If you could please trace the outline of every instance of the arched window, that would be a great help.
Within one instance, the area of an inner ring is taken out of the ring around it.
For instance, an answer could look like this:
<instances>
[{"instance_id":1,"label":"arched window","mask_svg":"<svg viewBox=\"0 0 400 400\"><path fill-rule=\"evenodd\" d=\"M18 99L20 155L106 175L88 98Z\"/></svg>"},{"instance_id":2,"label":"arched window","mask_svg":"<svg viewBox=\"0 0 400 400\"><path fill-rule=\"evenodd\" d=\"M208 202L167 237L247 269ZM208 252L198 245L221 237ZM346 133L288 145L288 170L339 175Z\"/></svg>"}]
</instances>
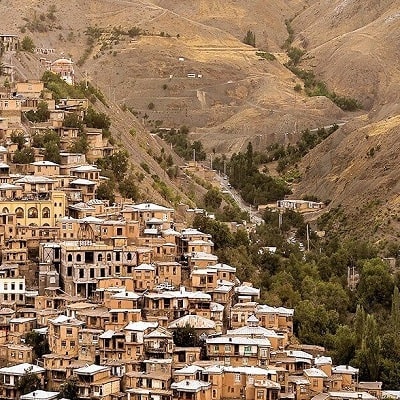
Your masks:
<instances>
[{"instance_id":1,"label":"arched window","mask_svg":"<svg viewBox=\"0 0 400 400\"><path fill-rule=\"evenodd\" d=\"M8 214L9 213L9 209L6 207L5 206L2 210L2 213Z\"/></svg>"},{"instance_id":2,"label":"arched window","mask_svg":"<svg viewBox=\"0 0 400 400\"><path fill-rule=\"evenodd\" d=\"M132 255L129 251L127 254L127 260L130 261L132 260Z\"/></svg>"},{"instance_id":3,"label":"arched window","mask_svg":"<svg viewBox=\"0 0 400 400\"><path fill-rule=\"evenodd\" d=\"M103 259L103 258L102 254L98 254L98 260L100 263Z\"/></svg>"},{"instance_id":4,"label":"arched window","mask_svg":"<svg viewBox=\"0 0 400 400\"><path fill-rule=\"evenodd\" d=\"M67 260L68 262L72 262L72 254L68 254Z\"/></svg>"},{"instance_id":5,"label":"arched window","mask_svg":"<svg viewBox=\"0 0 400 400\"><path fill-rule=\"evenodd\" d=\"M109 252L107 255L107 261L111 261L111 255Z\"/></svg>"},{"instance_id":6,"label":"arched window","mask_svg":"<svg viewBox=\"0 0 400 400\"><path fill-rule=\"evenodd\" d=\"M81 254L77 254L76 259L77 262L81 262L82 256L81 258Z\"/></svg>"},{"instance_id":7,"label":"arched window","mask_svg":"<svg viewBox=\"0 0 400 400\"><path fill-rule=\"evenodd\" d=\"M19 207L15 210L16 218L24 218L24 210L20 207Z\"/></svg>"},{"instance_id":8,"label":"arched window","mask_svg":"<svg viewBox=\"0 0 400 400\"><path fill-rule=\"evenodd\" d=\"M46 208L43 208L42 213L42 218L50 218L50 209L48 207L44 207Z\"/></svg>"},{"instance_id":9,"label":"arched window","mask_svg":"<svg viewBox=\"0 0 400 400\"><path fill-rule=\"evenodd\" d=\"M32 207L28 209L28 218L37 218L38 216L38 211L36 207Z\"/></svg>"}]
</instances>

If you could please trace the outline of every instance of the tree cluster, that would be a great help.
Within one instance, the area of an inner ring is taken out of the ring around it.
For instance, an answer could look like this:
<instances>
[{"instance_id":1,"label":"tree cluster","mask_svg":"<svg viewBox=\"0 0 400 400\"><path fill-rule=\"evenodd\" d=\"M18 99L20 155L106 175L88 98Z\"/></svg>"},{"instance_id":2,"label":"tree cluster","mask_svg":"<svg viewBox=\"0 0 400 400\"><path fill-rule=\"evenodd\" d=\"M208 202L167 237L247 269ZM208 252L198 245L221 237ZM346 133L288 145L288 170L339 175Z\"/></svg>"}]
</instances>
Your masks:
<instances>
[{"instance_id":1,"label":"tree cluster","mask_svg":"<svg viewBox=\"0 0 400 400\"><path fill-rule=\"evenodd\" d=\"M229 177L229 181L232 186L239 191L243 199L248 203L254 205L264 204L281 199L291 192L288 186L283 180L274 178L267 174L259 171L259 160L253 152L252 145L250 141L246 153L241 153L233 154L229 163L227 172Z\"/></svg>"},{"instance_id":2,"label":"tree cluster","mask_svg":"<svg viewBox=\"0 0 400 400\"><path fill-rule=\"evenodd\" d=\"M161 130L158 135L168 143L172 145L176 153L180 156L186 160L192 160L194 155L197 161L206 160L206 154L200 141L195 141L191 143L188 137L189 129L184 126L178 130L172 129L166 132Z\"/></svg>"}]
</instances>

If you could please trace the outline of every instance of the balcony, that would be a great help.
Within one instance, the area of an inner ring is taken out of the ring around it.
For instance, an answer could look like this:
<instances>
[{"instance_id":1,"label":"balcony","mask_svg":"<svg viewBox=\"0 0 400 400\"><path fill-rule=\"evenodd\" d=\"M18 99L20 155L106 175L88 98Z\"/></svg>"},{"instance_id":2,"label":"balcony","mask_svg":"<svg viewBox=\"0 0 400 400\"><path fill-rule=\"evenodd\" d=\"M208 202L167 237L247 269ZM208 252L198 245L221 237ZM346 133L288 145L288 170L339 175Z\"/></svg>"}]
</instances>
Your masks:
<instances>
[{"instance_id":1,"label":"balcony","mask_svg":"<svg viewBox=\"0 0 400 400\"><path fill-rule=\"evenodd\" d=\"M148 353L158 353L156 354L162 353L166 353L167 351L167 346L163 345L165 346L156 347L148 345L145 345L145 351Z\"/></svg>"}]
</instances>

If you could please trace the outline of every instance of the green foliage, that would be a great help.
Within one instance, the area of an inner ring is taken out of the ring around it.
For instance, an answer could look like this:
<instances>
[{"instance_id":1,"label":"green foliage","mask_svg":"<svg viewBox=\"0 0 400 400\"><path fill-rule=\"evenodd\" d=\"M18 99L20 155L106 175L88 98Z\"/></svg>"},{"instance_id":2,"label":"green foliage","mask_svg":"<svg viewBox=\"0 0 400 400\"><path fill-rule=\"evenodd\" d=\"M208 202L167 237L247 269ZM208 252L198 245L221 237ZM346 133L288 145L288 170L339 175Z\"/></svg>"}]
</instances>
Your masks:
<instances>
[{"instance_id":1,"label":"green foliage","mask_svg":"<svg viewBox=\"0 0 400 400\"><path fill-rule=\"evenodd\" d=\"M286 49L290 47L294 40L294 31L291 25L291 20L287 19L286 18L285 23L288 34L288 38L287 38L282 46L282 48L286 48Z\"/></svg>"},{"instance_id":2,"label":"green foliage","mask_svg":"<svg viewBox=\"0 0 400 400\"><path fill-rule=\"evenodd\" d=\"M30 147L24 147L23 149L19 150L18 150L14 153L13 162L13 163L18 164L28 164L34 162L35 158L33 149Z\"/></svg>"},{"instance_id":3,"label":"green foliage","mask_svg":"<svg viewBox=\"0 0 400 400\"><path fill-rule=\"evenodd\" d=\"M228 204L224 206L222 212L219 210L216 211L216 217L218 221L233 222L242 223L243 221L247 221L249 220L249 216L248 212L244 211L241 210L235 202L231 203L233 204Z\"/></svg>"},{"instance_id":4,"label":"green foliage","mask_svg":"<svg viewBox=\"0 0 400 400\"><path fill-rule=\"evenodd\" d=\"M302 57L305 53L305 51L299 48L290 46L287 50L287 54L289 57L290 58L289 65L296 65L300 62Z\"/></svg>"},{"instance_id":5,"label":"green foliage","mask_svg":"<svg viewBox=\"0 0 400 400\"><path fill-rule=\"evenodd\" d=\"M38 134L32 137L32 146L36 148L44 148L44 160L51 161L56 163L60 163L61 159L60 152L60 138L57 133L51 130L48 130L42 134Z\"/></svg>"},{"instance_id":6,"label":"green foliage","mask_svg":"<svg viewBox=\"0 0 400 400\"><path fill-rule=\"evenodd\" d=\"M97 26L90 26L85 30L86 40L86 44L87 46L84 52L81 57L78 61L77 64L78 66L82 66L92 52L95 45L100 38L103 33L103 29Z\"/></svg>"},{"instance_id":7,"label":"green foliage","mask_svg":"<svg viewBox=\"0 0 400 400\"><path fill-rule=\"evenodd\" d=\"M356 339L355 334L353 330L350 326L346 325L340 325L337 330L333 338L333 357L337 365L349 365L354 358L355 354L356 346Z\"/></svg>"},{"instance_id":8,"label":"green foliage","mask_svg":"<svg viewBox=\"0 0 400 400\"><path fill-rule=\"evenodd\" d=\"M79 400L79 396L78 379L74 376L72 376L69 378L61 385L60 390L60 398L65 398L71 400Z\"/></svg>"},{"instance_id":9,"label":"green foliage","mask_svg":"<svg viewBox=\"0 0 400 400\"><path fill-rule=\"evenodd\" d=\"M93 91L92 87L89 85L87 90L85 84L81 83L74 85L70 85L63 80L59 75L54 73L50 71L45 71L42 76L42 80L44 83L45 88L49 90L52 94L53 98L57 101L60 99L69 98L84 98L94 92Z\"/></svg>"},{"instance_id":10,"label":"green foliage","mask_svg":"<svg viewBox=\"0 0 400 400\"><path fill-rule=\"evenodd\" d=\"M134 175L130 174L129 175L125 177L121 182L120 180L119 186L118 186L120 194L125 198L129 198L135 201L139 200L139 190L137 186L134 181L135 181L135 179Z\"/></svg>"},{"instance_id":11,"label":"green foliage","mask_svg":"<svg viewBox=\"0 0 400 400\"><path fill-rule=\"evenodd\" d=\"M209 189L205 195L204 196L203 201L204 199L205 208L209 211L214 211L218 209L221 205L222 201L222 197L221 193L218 189L213 187L213 188Z\"/></svg>"},{"instance_id":12,"label":"green foliage","mask_svg":"<svg viewBox=\"0 0 400 400\"><path fill-rule=\"evenodd\" d=\"M301 84L297 84L294 86L294 90L297 92L301 92L302 88L302 85Z\"/></svg>"},{"instance_id":13,"label":"green foliage","mask_svg":"<svg viewBox=\"0 0 400 400\"><path fill-rule=\"evenodd\" d=\"M267 152L267 161L274 161L278 160L278 164L277 171L280 173L287 171L298 162L312 149L328 137L339 128L336 123L333 126L327 129L321 128L315 131L311 131L307 129L301 132L301 136L299 140L295 145L289 144L286 147L278 144L274 144L268 147Z\"/></svg>"},{"instance_id":14,"label":"green foliage","mask_svg":"<svg viewBox=\"0 0 400 400\"><path fill-rule=\"evenodd\" d=\"M193 159L193 154L195 154L196 161L201 161L206 159L206 154L200 141L195 141L191 144L188 137L189 129L183 125L178 131L172 129L169 131L160 131L158 135L168 143L172 145L176 153L187 161Z\"/></svg>"},{"instance_id":15,"label":"green foliage","mask_svg":"<svg viewBox=\"0 0 400 400\"><path fill-rule=\"evenodd\" d=\"M205 233L211 234L214 244L214 249L217 250L223 248L230 247L233 243L233 237L227 225L221 222L211 219L203 215L199 214L195 216L193 223L193 227Z\"/></svg>"},{"instance_id":16,"label":"green foliage","mask_svg":"<svg viewBox=\"0 0 400 400\"><path fill-rule=\"evenodd\" d=\"M34 358L41 358L44 354L48 354L50 353L49 344L47 338L43 335L40 334L35 331L30 331L32 332L27 333L25 337L25 343L28 345L32 346L34 354Z\"/></svg>"},{"instance_id":17,"label":"green foliage","mask_svg":"<svg viewBox=\"0 0 400 400\"><path fill-rule=\"evenodd\" d=\"M133 27L128 30L128 35L131 37L135 37L139 36L142 32L142 30L138 27Z\"/></svg>"},{"instance_id":18,"label":"green foliage","mask_svg":"<svg viewBox=\"0 0 400 400\"><path fill-rule=\"evenodd\" d=\"M21 132L12 132L11 136L10 138L12 142L18 145L18 150L22 150L26 142L24 134Z\"/></svg>"},{"instance_id":19,"label":"green foliage","mask_svg":"<svg viewBox=\"0 0 400 400\"><path fill-rule=\"evenodd\" d=\"M362 104L358 100L345 96L338 95L334 92L330 92L325 83L317 79L312 71L307 71L297 67L296 64L300 61L301 55L299 59L300 51L292 51L291 56L292 56L291 60L286 66L297 76L304 81L304 87L305 91L308 96L324 96L328 98L336 104L340 108L345 111L354 111L362 108Z\"/></svg>"},{"instance_id":20,"label":"green foliage","mask_svg":"<svg viewBox=\"0 0 400 400\"><path fill-rule=\"evenodd\" d=\"M360 280L357 288L357 292L359 300L366 310L375 311L379 310L382 307L389 308L391 303L391 298L394 287L394 282L393 277L389 270L387 264L380 259L376 258L377 259L371 259L363 262L360 272Z\"/></svg>"},{"instance_id":21,"label":"green foliage","mask_svg":"<svg viewBox=\"0 0 400 400\"><path fill-rule=\"evenodd\" d=\"M25 36L21 42L20 49L27 52L33 53L35 48L34 42L30 36Z\"/></svg>"},{"instance_id":22,"label":"green foliage","mask_svg":"<svg viewBox=\"0 0 400 400\"><path fill-rule=\"evenodd\" d=\"M109 134L109 130L111 125L111 121L109 116L106 114L101 112L97 112L91 107L89 107L84 117L84 118L83 122L87 125L86 126L91 128L102 129L103 133L105 135Z\"/></svg>"},{"instance_id":23,"label":"green foliage","mask_svg":"<svg viewBox=\"0 0 400 400\"><path fill-rule=\"evenodd\" d=\"M44 101L40 101L37 107L37 111L30 110L25 113L26 118L30 121L33 122L45 122L49 119L50 115L50 113L48 109L48 104Z\"/></svg>"},{"instance_id":24,"label":"green foliage","mask_svg":"<svg viewBox=\"0 0 400 400\"><path fill-rule=\"evenodd\" d=\"M116 203L115 202L115 185L114 181L110 180L106 180L108 181L103 182L97 187L96 198L100 199L101 200L109 200L110 204Z\"/></svg>"},{"instance_id":25,"label":"green foliage","mask_svg":"<svg viewBox=\"0 0 400 400\"><path fill-rule=\"evenodd\" d=\"M275 61L276 59L276 57L272 54L268 52L262 52L258 51L257 53L256 51L256 55L260 57L269 61Z\"/></svg>"},{"instance_id":26,"label":"green foliage","mask_svg":"<svg viewBox=\"0 0 400 400\"><path fill-rule=\"evenodd\" d=\"M37 374L33 373L32 371L32 367L29 369L25 370L25 373L19 379L16 385L17 390L22 394L26 394L36 390L41 389L41 382Z\"/></svg>"},{"instance_id":27,"label":"green foliage","mask_svg":"<svg viewBox=\"0 0 400 400\"><path fill-rule=\"evenodd\" d=\"M290 193L290 189L284 181L272 177L258 170L257 158L252 149L251 143L249 143L246 153L233 154L228 166L228 172L229 180L233 187L239 191L243 199L248 203L254 205L265 204L269 202L284 198L285 195Z\"/></svg>"},{"instance_id":28,"label":"green foliage","mask_svg":"<svg viewBox=\"0 0 400 400\"><path fill-rule=\"evenodd\" d=\"M295 332L298 338L305 343L311 343L324 346L326 345L328 336L334 334L337 328L338 314L335 310L327 310L325 305L309 300L303 300L297 305L294 317L294 326Z\"/></svg>"},{"instance_id":29,"label":"green foliage","mask_svg":"<svg viewBox=\"0 0 400 400\"><path fill-rule=\"evenodd\" d=\"M73 112L71 113L69 113L64 117L63 126L69 128L78 128L81 132L83 129L83 124L78 114Z\"/></svg>"},{"instance_id":30,"label":"green foliage","mask_svg":"<svg viewBox=\"0 0 400 400\"><path fill-rule=\"evenodd\" d=\"M147 163L143 162L141 162L140 165L144 171L148 173L149 175L150 173L150 168Z\"/></svg>"},{"instance_id":31,"label":"green foliage","mask_svg":"<svg viewBox=\"0 0 400 400\"><path fill-rule=\"evenodd\" d=\"M69 151L73 153L87 154L89 148L89 144L86 133L82 132L78 134L78 137L76 141L70 146Z\"/></svg>"},{"instance_id":32,"label":"green foliage","mask_svg":"<svg viewBox=\"0 0 400 400\"><path fill-rule=\"evenodd\" d=\"M243 43L249 45L253 47L256 47L256 40L254 32L253 32L250 30L248 30L243 40Z\"/></svg>"},{"instance_id":33,"label":"green foliage","mask_svg":"<svg viewBox=\"0 0 400 400\"><path fill-rule=\"evenodd\" d=\"M175 346L180 347L197 347L201 345L201 341L197 333L195 328L194 328L189 325L184 326L176 328L173 332L173 339Z\"/></svg>"},{"instance_id":34,"label":"green foliage","mask_svg":"<svg viewBox=\"0 0 400 400\"><path fill-rule=\"evenodd\" d=\"M103 173L107 171L111 172L115 178L117 180L121 181L125 176L128 170L129 166L129 158L128 154L126 150L117 150L114 154L105 157L101 159L97 160L97 165L101 168Z\"/></svg>"},{"instance_id":35,"label":"green foliage","mask_svg":"<svg viewBox=\"0 0 400 400\"><path fill-rule=\"evenodd\" d=\"M373 315L367 314L363 327L361 343L361 347L356 350L355 362L360 368L360 374L366 381L377 381L379 378L379 374L381 362L381 340L379 336L378 328L376 320Z\"/></svg>"}]
</instances>

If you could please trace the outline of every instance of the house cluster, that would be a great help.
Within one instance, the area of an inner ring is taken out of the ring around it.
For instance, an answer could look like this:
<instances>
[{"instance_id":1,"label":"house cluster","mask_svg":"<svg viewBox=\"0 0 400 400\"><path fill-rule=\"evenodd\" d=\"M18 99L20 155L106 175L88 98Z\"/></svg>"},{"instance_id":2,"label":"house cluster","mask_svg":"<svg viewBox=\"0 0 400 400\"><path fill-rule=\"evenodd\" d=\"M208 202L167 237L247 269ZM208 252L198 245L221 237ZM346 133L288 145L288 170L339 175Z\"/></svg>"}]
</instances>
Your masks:
<instances>
[{"instance_id":1,"label":"house cluster","mask_svg":"<svg viewBox=\"0 0 400 400\"><path fill-rule=\"evenodd\" d=\"M67 382L76 389L78 399L127 400L275 400L279 398L299 400L354 399L375 400L382 396L380 383L358 382L358 370L349 366L333 366L331 358L320 355L324 349L295 345L293 339L293 309L260 304L260 290L250 283L238 281L235 267L222 263L214 253L212 237L177 220L175 209L158 204L125 202L111 205L96 197L97 187L104 178L93 161L112 153L113 149L98 129L86 129L90 150L86 155L67 152L79 133L76 128L65 127L63 122L69 113L84 114L88 106L86 99L64 99L57 102L46 96L42 81L15 82L15 87L0 90L0 340L0 399L57 399ZM35 135L51 129L59 135L62 149L59 164L44 160L40 151L35 153L35 162L18 166L11 161L19 146L10 139L18 132L28 144ZM23 111L36 110L41 100L47 101L50 117L46 123L24 122ZM20 383L27 374L36 374L42 388L25 393ZM72 65L64 60L65 69Z\"/></svg>"}]
</instances>

